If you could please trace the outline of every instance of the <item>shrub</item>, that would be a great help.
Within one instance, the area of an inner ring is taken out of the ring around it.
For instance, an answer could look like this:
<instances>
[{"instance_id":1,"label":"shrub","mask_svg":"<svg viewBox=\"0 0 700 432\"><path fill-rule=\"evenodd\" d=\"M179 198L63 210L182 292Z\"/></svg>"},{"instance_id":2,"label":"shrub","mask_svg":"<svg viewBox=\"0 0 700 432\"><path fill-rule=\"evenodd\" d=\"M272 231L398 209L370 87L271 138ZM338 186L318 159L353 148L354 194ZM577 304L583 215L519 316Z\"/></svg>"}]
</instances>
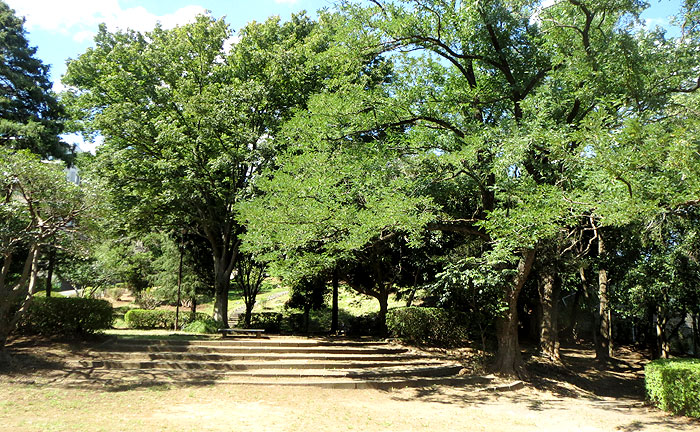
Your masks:
<instances>
[{"instance_id":1,"label":"shrub","mask_svg":"<svg viewBox=\"0 0 700 432\"><path fill-rule=\"evenodd\" d=\"M282 325L282 330L286 333L302 333L306 331L305 324L305 318L304 313L296 312L289 313L289 312L284 315Z\"/></svg>"},{"instance_id":2,"label":"shrub","mask_svg":"<svg viewBox=\"0 0 700 432\"><path fill-rule=\"evenodd\" d=\"M344 322L345 329L348 336L381 336L384 328L383 323L380 321L378 312L372 312L358 316L350 316L345 319Z\"/></svg>"},{"instance_id":3,"label":"shrub","mask_svg":"<svg viewBox=\"0 0 700 432\"><path fill-rule=\"evenodd\" d=\"M175 324L176 312L171 310L158 310L132 309L125 313L124 319L126 323L130 328L139 329L172 329ZM180 312L179 324L181 329L189 323L198 320L205 320L210 318L208 315L201 313L192 314L191 312Z\"/></svg>"},{"instance_id":4,"label":"shrub","mask_svg":"<svg viewBox=\"0 0 700 432\"><path fill-rule=\"evenodd\" d=\"M127 292L126 288L119 286L114 286L110 287L103 290L103 294L105 298L106 297L116 300L118 300L127 293Z\"/></svg>"},{"instance_id":5,"label":"shrub","mask_svg":"<svg viewBox=\"0 0 700 432\"><path fill-rule=\"evenodd\" d=\"M143 309L150 310L154 310L162 303L161 300L156 297L154 293L153 294L149 288L140 292L136 293L135 297L135 301L137 305Z\"/></svg>"},{"instance_id":6,"label":"shrub","mask_svg":"<svg viewBox=\"0 0 700 432\"><path fill-rule=\"evenodd\" d=\"M267 332L274 333L279 333L281 329L283 314L276 312L261 312L259 313L251 313L250 328L256 328L263 329ZM241 314L237 327L241 328L245 327L244 316Z\"/></svg>"},{"instance_id":7,"label":"shrub","mask_svg":"<svg viewBox=\"0 0 700 432\"><path fill-rule=\"evenodd\" d=\"M466 330L464 326L457 324L456 315L444 309L421 307L404 307L389 310L387 314L387 327L390 333L408 343L413 343L419 345L448 347L459 345L466 338Z\"/></svg>"},{"instance_id":8,"label":"shrub","mask_svg":"<svg viewBox=\"0 0 700 432\"><path fill-rule=\"evenodd\" d=\"M103 300L80 298L50 297L41 297L33 299L19 326L19 330L25 333L48 335L71 336L82 336L96 333L100 330L110 328L113 321L113 309L110 303Z\"/></svg>"},{"instance_id":9,"label":"shrub","mask_svg":"<svg viewBox=\"0 0 700 432\"><path fill-rule=\"evenodd\" d=\"M331 314L330 309L325 308L318 310L310 310L308 317L308 329L306 325L306 318L304 313L294 309L288 310L284 313L281 326L281 331L287 333L326 333L330 329L331 323Z\"/></svg>"},{"instance_id":10,"label":"shrub","mask_svg":"<svg viewBox=\"0 0 700 432\"><path fill-rule=\"evenodd\" d=\"M222 324L216 321L210 317L200 318L186 324L182 329L184 331L194 333L205 333L209 334L216 333L221 326L222 328Z\"/></svg>"},{"instance_id":11,"label":"shrub","mask_svg":"<svg viewBox=\"0 0 700 432\"><path fill-rule=\"evenodd\" d=\"M661 409L677 414L700 418L700 359L659 359L648 364L645 368L645 385L648 399Z\"/></svg>"}]
</instances>

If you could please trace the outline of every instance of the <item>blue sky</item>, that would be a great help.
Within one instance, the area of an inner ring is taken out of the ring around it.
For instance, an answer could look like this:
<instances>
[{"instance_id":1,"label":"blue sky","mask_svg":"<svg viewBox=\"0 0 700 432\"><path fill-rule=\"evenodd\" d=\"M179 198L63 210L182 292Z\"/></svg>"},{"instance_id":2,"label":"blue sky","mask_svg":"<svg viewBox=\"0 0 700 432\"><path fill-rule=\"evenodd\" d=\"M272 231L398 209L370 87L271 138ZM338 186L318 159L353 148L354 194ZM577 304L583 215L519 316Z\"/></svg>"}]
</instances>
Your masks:
<instances>
[{"instance_id":1,"label":"blue sky","mask_svg":"<svg viewBox=\"0 0 700 432\"><path fill-rule=\"evenodd\" d=\"M209 10L215 18L226 17L226 21L235 31L253 20L262 21L273 14L285 19L295 12L305 10L313 17L318 9L332 6L335 0L5 0L18 15L25 17L30 44L38 48L37 55L44 63L51 66L51 76L56 90L61 91L60 78L66 69L65 64L67 59L77 57L93 44L92 38L95 34L99 23L105 22L110 30L129 28L144 31L151 30L158 21L167 28L193 21L194 16ZM648 0L651 6L643 15L648 25L669 27L668 17L678 12L681 0ZM70 142L79 142L83 150L93 151L94 145L83 144L79 138L72 138Z\"/></svg>"}]
</instances>

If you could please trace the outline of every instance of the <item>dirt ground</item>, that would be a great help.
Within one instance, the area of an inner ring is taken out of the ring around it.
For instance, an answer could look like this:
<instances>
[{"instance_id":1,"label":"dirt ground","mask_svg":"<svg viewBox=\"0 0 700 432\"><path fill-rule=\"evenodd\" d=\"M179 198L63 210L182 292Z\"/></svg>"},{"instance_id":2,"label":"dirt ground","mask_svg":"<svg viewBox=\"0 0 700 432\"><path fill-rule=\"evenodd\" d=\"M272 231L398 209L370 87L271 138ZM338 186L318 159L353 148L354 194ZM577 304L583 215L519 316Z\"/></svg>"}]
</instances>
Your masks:
<instances>
[{"instance_id":1,"label":"dirt ground","mask_svg":"<svg viewBox=\"0 0 700 432\"><path fill-rule=\"evenodd\" d=\"M15 357L14 366L0 370L0 425L7 431L234 431L523 431L596 431L700 431L700 422L667 414L647 405L643 400L643 382L640 368L646 359L634 351L622 350L608 370L597 368L590 351L582 349L563 349L564 365L552 365L533 357L528 362L529 379L523 389L506 392L479 391L475 388L442 386L388 390L348 390L290 387L229 386L225 385L130 387L125 388L63 387L51 383L50 367L79 352L83 347L51 343L37 345Z\"/></svg>"}]
</instances>

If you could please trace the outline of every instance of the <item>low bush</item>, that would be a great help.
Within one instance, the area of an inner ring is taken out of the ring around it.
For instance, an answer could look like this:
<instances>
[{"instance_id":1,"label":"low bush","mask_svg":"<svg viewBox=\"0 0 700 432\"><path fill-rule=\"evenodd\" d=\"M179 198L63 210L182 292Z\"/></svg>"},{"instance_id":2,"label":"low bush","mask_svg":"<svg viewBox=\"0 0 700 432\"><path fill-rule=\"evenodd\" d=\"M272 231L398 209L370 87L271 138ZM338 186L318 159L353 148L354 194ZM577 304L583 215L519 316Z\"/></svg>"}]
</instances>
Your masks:
<instances>
[{"instance_id":1,"label":"low bush","mask_svg":"<svg viewBox=\"0 0 700 432\"><path fill-rule=\"evenodd\" d=\"M281 329L284 333L288 333L297 334L306 332L305 321L305 316L303 312L288 312L284 314Z\"/></svg>"},{"instance_id":2,"label":"low bush","mask_svg":"<svg viewBox=\"0 0 700 432\"><path fill-rule=\"evenodd\" d=\"M68 336L81 336L93 334L101 330L110 328L113 322L113 309L110 303L104 300L81 298L49 297L38 297L33 299L27 311L19 325L19 330L24 333L33 334Z\"/></svg>"},{"instance_id":3,"label":"low bush","mask_svg":"<svg viewBox=\"0 0 700 432\"><path fill-rule=\"evenodd\" d=\"M131 309L123 316L128 327L136 329L170 329L174 328L176 315L175 311L169 310L158 310L136 309ZM180 328L184 328L188 324L194 321L200 320L205 321L211 317L203 313L180 312L179 321Z\"/></svg>"},{"instance_id":4,"label":"low bush","mask_svg":"<svg viewBox=\"0 0 700 432\"><path fill-rule=\"evenodd\" d=\"M465 327L456 323L462 321L457 319L456 315L444 309L438 308L416 307L403 307L389 310L387 314L387 327L390 333L406 342L419 345L447 347L456 346L462 343L467 336L467 332Z\"/></svg>"},{"instance_id":5,"label":"low bush","mask_svg":"<svg viewBox=\"0 0 700 432\"><path fill-rule=\"evenodd\" d=\"M343 321L344 328L348 336L384 336L384 326L379 317L379 312L370 312L363 315L346 317Z\"/></svg>"},{"instance_id":6,"label":"low bush","mask_svg":"<svg viewBox=\"0 0 700 432\"><path fill-rule=\"evenodd\" d=\"M147 310L154 310L163 303L155 294L154 294L150 288L149 288L135 294L135 303L141 308Z\"/></svg>"},{"instance_id":7,"label":"low bush","mask_svg":"<svg viewBox=\"0 0 700 432\"><path fill-rule=\"evenodd\" d=\"M282 324L283 314L276 312L260 312L258 313L251 313L250 325L249 328L263 329L267 332L272 333L280 333ZM241 315L237 325L240 329L245 327L244 315Z\"/></svg>"},{"instance_id":8,"label":"low bush","mask_svg":"<svg viewBox=\"0 0 700 432\"><path fill-rule=\"evenodd\" d=\"M310 310L308 316L308 324L304 312L297 309L289 309L284 313L281 327L281 331L285 333L300 334L310 334L327 333L331 326L331 310L324 308L319 310Z\"/></svg>"},{"instance_id":9,"label":"low bush","mask_svg":"<svg viewBox=\"0 0 700 432\"><path fill-rule=\"evenodd\" d=\"M218 328L222 328L222 324L216 321L212 318L207 316L206 318L200 318L186 324L182 329L184 331L194 333L201 333L210 334L217 333Z\"/></svg>"},{"instance_id":10,"label":"low bush","mask_svg":"<svg viewBox=\"0 0 700 432\"><path fill-rule=\"evenodd\" d=\"M659 359L648 364L645 368L645 386L648 399L661 409L677 414L700 418L700 359Z\"/></svg>"}]
</instances>

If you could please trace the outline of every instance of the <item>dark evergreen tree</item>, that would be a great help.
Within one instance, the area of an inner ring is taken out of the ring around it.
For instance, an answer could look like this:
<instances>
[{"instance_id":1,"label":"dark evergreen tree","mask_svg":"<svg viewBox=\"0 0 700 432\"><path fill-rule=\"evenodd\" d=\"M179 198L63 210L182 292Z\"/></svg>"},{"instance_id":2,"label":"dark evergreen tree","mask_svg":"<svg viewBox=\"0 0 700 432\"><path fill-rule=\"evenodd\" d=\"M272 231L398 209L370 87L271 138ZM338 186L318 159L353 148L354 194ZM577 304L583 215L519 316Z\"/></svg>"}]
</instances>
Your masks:
<instances>
[{"instance_id":1,"label":"dark evergreen tree","mask_svg":"<svg viewBox=\"0 0 700 432\"><path fill-rule=\"evenodd\" d=\"M11 149L28 149L44 157L54 157L67 159L69 155L68 145L60 140L58 135L63 131L64 111L51 90L52 85L49 79L49 67L35 57L36 48L29 46L24 27L24 20L17 17L14 11L4 2L0 0L0 144Z\"/></svg>"}]
</instances>

